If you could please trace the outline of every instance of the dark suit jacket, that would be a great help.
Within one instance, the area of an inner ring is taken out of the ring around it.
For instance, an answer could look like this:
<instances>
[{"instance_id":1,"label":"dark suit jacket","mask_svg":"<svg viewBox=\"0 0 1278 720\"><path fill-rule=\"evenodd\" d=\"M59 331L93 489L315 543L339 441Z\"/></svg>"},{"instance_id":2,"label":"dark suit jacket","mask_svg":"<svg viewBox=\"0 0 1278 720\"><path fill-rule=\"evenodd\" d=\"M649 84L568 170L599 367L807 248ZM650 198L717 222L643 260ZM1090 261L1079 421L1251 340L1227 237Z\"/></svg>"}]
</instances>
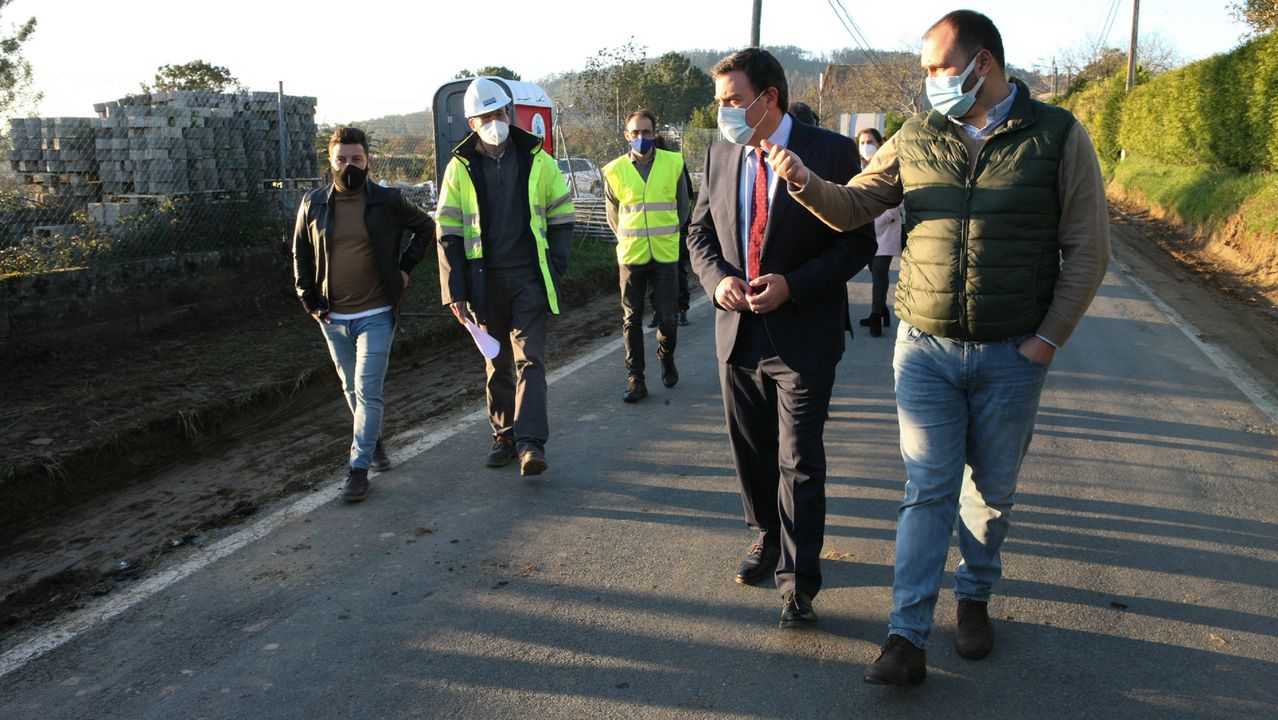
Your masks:
<instances>
[{"instance_id":1,"label":"dark suit jacket","mask_svg":"<svg viewBox=\"0 0 1278 720\"><path fill-rule=\"evenodd\" d=\"M831 369L840 360L844 349L843 330L848 326L846 282L872 259L878 249L872 224L843 233L833 230L792 199L784 182L778 182L771 199L761 258L761 273L780 273L786 277L792 300L762 318L774 349L785 364L797 372L813 372ZM709 148L702 182L687 239L692 265L711 301L720 282L727 276L745 277L739 230L739 182L745 147L719 140ZM788 147L819 177L845 184L860 168L856 143L845 136L794 121ZM719 361L727 363L736 341L741 313L725 310L716 304L716 345Z\"/></svg>"}]
</instances>

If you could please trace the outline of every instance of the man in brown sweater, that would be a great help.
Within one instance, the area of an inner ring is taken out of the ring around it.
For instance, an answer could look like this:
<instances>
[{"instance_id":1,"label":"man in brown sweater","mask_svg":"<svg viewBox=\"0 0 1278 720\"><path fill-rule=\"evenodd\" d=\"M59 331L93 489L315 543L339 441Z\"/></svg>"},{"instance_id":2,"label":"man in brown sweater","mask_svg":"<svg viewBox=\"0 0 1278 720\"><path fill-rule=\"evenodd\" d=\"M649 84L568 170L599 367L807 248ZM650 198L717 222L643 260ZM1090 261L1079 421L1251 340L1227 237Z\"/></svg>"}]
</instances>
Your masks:
<instances>
[{"instance_id":1,"label":"man in brown sweater","mask_svg":"<svg viewBox=\"0 0 1278 720\"><path fill-rule=\"evenodd\" d=\"M425 253L424 243L434 235L435 225L429 214L394 190L368 181L368 147L366 135L357 128L338 128L329 139L329 153L334 182L307 193L299 209L293 242L295 284L300 301L321 327L353 417L353 437L350 450L348 476L339 497L348 502L362 501L368 493L368 469L384 471L391 467L380 435L384 408L382 388L397 319L397 311L412 270ZM401 236L406 228L412 232L407 246L401 251Z\"/></svg>"},{"instance_id":2,"label":"man in brown sweater","mask_svg":"<svg viewBox=\"0 0 1278 720\"><path fill-rule=\"evenodd\" d=\"M1103 183L1093 148L1085 130L1067 111L1032 100L1022 82L1006 80L1001 36L988 17L971 11L954 11L926 31L921 55L932 112L914 116L876 153L870 165L845 186L824 181L808 171L792 152L770 147L769 163L789 184L792 196L835 229L859 226L904 201L910 226L895 297L899 326L894 361L901 448L908 478L897 531L893 602L888 639L878 659L865 671L865 682L898 685L918 683L926 678L925 651L956 515L962 561L954 573L957 604L956 651L973 660L991 652L994 634L986 610L992 587L1001 575L1000 546L1006 536L1018 472L1029 444L1047 367L1083 316L1104 277L1109 257L1108 220Z\"/></svg>"}]
</instances>

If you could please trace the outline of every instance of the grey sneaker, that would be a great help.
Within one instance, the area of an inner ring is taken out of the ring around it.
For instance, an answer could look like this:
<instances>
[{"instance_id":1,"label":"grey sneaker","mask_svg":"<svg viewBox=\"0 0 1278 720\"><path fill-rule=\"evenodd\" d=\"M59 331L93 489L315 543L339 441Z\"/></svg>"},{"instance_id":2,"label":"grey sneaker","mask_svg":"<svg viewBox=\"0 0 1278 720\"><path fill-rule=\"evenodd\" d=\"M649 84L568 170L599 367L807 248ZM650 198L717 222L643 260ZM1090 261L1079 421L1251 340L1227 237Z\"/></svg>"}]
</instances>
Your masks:
<instances>
[{"instance_id":1,"label":"grey sneaker","mask_svg":"<svg viewBox=\"0 0 1278 720\"><path fill-rule=\"evenodd\" d=\"M384 472L390 470L392 466L381 439L379 439L376 445L372 455L369 469L378 472Z\"/></svg>"}]
</instances>

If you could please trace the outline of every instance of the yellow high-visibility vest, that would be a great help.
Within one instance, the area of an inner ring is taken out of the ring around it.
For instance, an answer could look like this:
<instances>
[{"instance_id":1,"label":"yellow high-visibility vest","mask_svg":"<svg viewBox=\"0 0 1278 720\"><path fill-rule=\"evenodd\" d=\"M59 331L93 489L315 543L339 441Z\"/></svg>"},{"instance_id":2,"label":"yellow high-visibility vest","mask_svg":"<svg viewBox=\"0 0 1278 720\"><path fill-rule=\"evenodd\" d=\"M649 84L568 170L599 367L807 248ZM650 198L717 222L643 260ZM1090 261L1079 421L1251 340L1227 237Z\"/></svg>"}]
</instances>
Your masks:
<instances>
[{"instance_id":1,"label":"yellow high-visibility vest","mask_svg":"<svg viewBox=\"0 0 1278 720\"><path fill-rule=\"evenodd\" d=\"M642 178L628 154L615 159L603 168L602 172L618 202L617 229L617 256L619 264L634 265L644 264L654 260L666 263L678 262L679 256L679 221L677 201L678 184L683 172L683 159L680 153L655 149L655 154L647 181Z\"/></svg>"},{"instance_id":2,"label":"yellow high-visibility vest","mask_svg":"<svg viewBox=\"0 0 1278 720\"><path fill-rule=\"evenodd\" d=\"M569 189L555 162L539 144L531 150L533 158L528 184L530 213L530 228L535 239L538 263L545 284L550 312L559 314L557 295L548 259L548 243L546 232L548 226L574 222L574 207ZM437 234L440 238L446 235L458 235L462 237L467 260L482 260L483 250L480 217L477 194L468 171L469 160L454 150L454 156L447 166L441 183L436 214Z\"/></svg>"}]
</instances>

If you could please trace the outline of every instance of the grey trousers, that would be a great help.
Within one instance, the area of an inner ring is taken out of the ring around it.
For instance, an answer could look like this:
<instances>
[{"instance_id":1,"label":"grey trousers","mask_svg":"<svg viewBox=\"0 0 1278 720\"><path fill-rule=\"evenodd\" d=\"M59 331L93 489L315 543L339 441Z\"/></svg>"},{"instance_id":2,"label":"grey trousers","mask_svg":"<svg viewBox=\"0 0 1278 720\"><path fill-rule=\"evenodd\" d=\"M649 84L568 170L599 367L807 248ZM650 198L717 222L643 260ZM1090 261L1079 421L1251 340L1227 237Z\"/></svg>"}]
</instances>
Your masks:
<instances>
[{"instance_id":1,"label":"grey trousers","mask_svg":"<svg viewBox=\"0 0 1278 720\"><path fill-rule=\"evenodd\" d=\"M545 365L546 326L549 307L542 279L536 273L513 277L488 276L486 283L486 323L483 328L501 344L497 358L486 361L487 379L486 392L493 436L513 437L518 452L533 448L543 451L549 435Z\"/></svg>"},{"instance_id":2,"label":"grey trousers","mask_svg":"<svg viewBox=\"0 0 1278 720\"><path fill-rule=\"evenodd\" d=\"M629 375L643 377L645 368L642 318L645 298L651 284L653 309L658 320L657 337L658 346L657 353L659 359L673 356L677 340L677 316L676 309L678 270L678 263L663 263L652 261L642 265L619 265L621 300L623 315L623 338L625 349L625 362Z\"/></svg>"}]
</instances>

